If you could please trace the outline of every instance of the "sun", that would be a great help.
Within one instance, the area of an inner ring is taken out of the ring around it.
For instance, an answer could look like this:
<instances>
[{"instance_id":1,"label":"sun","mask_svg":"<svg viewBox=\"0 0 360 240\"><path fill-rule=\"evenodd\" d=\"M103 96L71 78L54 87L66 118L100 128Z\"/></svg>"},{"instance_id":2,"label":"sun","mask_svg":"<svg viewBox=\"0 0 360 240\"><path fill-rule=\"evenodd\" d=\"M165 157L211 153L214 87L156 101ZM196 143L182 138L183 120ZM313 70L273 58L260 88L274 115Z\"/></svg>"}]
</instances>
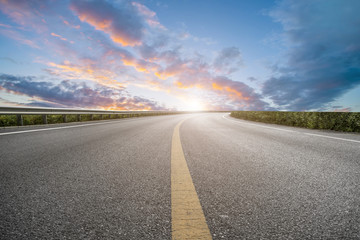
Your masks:
<instances>
[{"instance_id":1,"label":"sun","mask_svg":"<svg viewBox=\"0 0 360 240\"><path fill-rule=\"evenodd\" d=\"M186 102L185 110L190 111L204 111L205 109L205 108L202 102L196 99L193 99Z\"/></svg>"}]
</instances>

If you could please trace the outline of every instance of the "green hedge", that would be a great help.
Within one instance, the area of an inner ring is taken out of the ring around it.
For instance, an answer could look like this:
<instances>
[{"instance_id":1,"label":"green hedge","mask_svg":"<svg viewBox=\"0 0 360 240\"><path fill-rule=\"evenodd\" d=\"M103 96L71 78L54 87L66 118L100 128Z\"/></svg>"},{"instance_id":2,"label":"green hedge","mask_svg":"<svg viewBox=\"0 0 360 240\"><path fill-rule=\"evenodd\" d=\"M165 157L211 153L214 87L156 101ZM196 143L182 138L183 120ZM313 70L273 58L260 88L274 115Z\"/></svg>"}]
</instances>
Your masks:
<instances>
[{"instance_id":1,"label":"green hedge","mask_svg":"<svg viewBox=\"0 0 360 240\"><path fill-rule=\"evenodd\" d=\"M174 114L174 112L160 112L156 113L146 112L138 112L140 113L124 114L103 114L102 119L100 114L93 114L93 120L102 120L115 119L124 118L139 117L150 116L165 115ZM16 115L0 115L0 127L13 126L17 126L17 119ZM23 121L24 125L33 125L42 124L43 122L41 115L23 115ZM63 115L47 115L48 124L63 123ZM77 115L67 115L67 122L77 122ZM91 121L91 114L81 114L81 121Z\"/></svg>"},{"instance_id":2,"label":"green hedge","mask_svg":"<svg viewBox=\"0 0 360 240\"><path fill-rule=\"evenodd\" d=\"M360 112L296 112L254 111L237 111L235 112L231 112L231 116L237 118L254 121L267 123L271 123L284 125L291 126L302 127L314 129L327 129L339 131L354 132L360 132Z\"/></svg>"}]
</instances>

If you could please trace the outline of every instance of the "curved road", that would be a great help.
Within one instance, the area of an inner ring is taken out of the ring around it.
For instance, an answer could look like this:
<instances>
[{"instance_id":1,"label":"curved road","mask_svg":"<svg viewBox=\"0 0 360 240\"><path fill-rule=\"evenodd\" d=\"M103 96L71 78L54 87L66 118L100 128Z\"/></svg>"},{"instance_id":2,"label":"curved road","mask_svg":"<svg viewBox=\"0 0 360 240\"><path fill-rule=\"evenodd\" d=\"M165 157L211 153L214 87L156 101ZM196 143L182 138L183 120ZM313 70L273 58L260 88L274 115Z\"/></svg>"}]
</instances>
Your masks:
<instances>
[{"instance_id":1,"label":"curved road","mask_svg":"<svg viewBox=\"0 0 360 240\"><path fill-rule=\"evenodd\" d=\"M212 239L360 239L360 135L311 130L251 122L234 119L223 113L201 113L195 114L151 117L87 123L0 129L0 239L171 239L173 218L171 197L173 185L172 180L172 147L175 126L184 120L179 129L182 148L189 172L199 200Z\"/></svg>"}]
</instances>

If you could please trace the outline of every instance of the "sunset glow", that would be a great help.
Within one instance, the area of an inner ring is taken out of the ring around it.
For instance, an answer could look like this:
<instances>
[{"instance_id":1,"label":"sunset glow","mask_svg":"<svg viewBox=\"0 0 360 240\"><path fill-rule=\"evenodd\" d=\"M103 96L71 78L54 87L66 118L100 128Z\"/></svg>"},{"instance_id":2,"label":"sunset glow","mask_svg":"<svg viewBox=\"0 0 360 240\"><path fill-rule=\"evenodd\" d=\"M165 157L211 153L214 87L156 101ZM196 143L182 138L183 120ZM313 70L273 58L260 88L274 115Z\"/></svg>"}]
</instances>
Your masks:
<instances>
[{"instance_id":1,"label":"sunset glow","mask_svg":"<svg viewBox=\"0 0 360 240\"><path fill-rule=\"evenodd\" d=\"M202 111L206 110L203 104L197 99L194 99L187 101L185 107L185 109L183 110L190 111Z\"/></svg>"},{"instance_id":2,"label":"sunset glow","mask_svg":"<svg viewBox=\"0 0 360 240\"><path fill-rule=\"evenodd\" d=\"M335 111L342 109L360 112L360 64L357 59L360 54L360 35L356 24L360 19L356 9L360 9L360 1L354 0L342 1L338 0L302 1L291 0L227 1L208 0L188 1L132 1L92 0L86 1L68 0L62 1L0 0L0 105L8 105L138 110L269 110L314 111Z\"/></svg>"}]
</instances>

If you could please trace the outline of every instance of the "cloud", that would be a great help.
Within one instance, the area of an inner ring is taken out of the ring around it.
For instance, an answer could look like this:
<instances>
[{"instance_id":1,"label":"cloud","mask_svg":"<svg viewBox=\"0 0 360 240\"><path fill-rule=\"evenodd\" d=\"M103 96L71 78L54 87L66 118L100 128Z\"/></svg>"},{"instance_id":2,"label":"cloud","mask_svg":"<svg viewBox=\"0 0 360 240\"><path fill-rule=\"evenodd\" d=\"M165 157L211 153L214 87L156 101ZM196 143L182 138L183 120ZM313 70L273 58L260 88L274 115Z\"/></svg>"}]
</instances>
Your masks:
<instances>
[{"instance_id":1,"label":"cloud","mask_svg":"<svg viewBox=\"0 0 360 240\"><path fill-rule=\"evenodd\" d=\"M34 99L31 105L44 106L44 105L51 106L75 107L90 108L94 108L128 110L161 110L165 108L154 101L140 97L134 96L125 96L123 90L108 87L96 84L93 88L84 83L76 83L69 80L64 80L57 84L46 81L37 81L36 77L26 76L17 76L5 74L0 74L0 90L6 91L13 94L25 95Z\"/></svg>"},{"instance_id":2,"label":"cloud","mask_svg":"<svg viewBox=\"0 0 360 240\"><path fill-rule=\"evenodd\" d=\"M158 20L155 12L140 3L129 1L105 1L95 0L70 2L70 10L67 6L55 1L32 1L5 1L9 9L25 14L31 14L32 23L39 21L50 28L40 34L26 30L27 39L15 34L8 36L33 47L41 46L37 52L43 51L44 55L35 61L46 66L45 71L50 74L52 78L65 80L61 84L47 83L47 78L40 84L37 78L26 79L19 82L29 84L29 89L33 89L37 84L48 92L57 87L69 89L64 87L66 83L79 86L79 81L91 81L91 85L101 86L108 89L115 89L120 97L126 87L131 85L157 91L163 91L171 97L175 97L181 100L185 96L189 96L193 93L200 92L199 98L207 99L211 110L210 105L217 109L231 109L256 110L269 109L268 105L262 100L262 96L240 79L231 79L228 75L238 70L242 65L242 58L240 50L236 47L223 48L214 59L207 58L200 53L184 47L184 39L178 38L178 32L169 30L162 26ZM131 106L135 108L163 108L154 102L138 97L128 97L123 101L110 96L110 106L117 107ZM48 100L42 95L37 94L33 103L59 104L59 101ZM93 89L95 98L105 97L98 102L109 101L109 96L96 95L97 90L87 85L83 89ZM197 38L189 34L186 44L206 40ZM29 92L24 88L18 92L7 84L7 90L22 94ZM78 100L74 99L74 106L78 104L85 105ZM5 27L0 29L10 31L15 29ZM58 14L48 14L55 9ZM26 25L26 23L19 18L18 22ZM69 39L74 40L74 44L69 43ZM15 82L19 88L21 83ZM139 101L144 103L141 107Z\"/></svg>"},{"instance_id":3,"label":"cloud","mask_svg":"<svg viewBox=\"0 0 360 240\"><path fill-rule=\"evenodd\" d=\"M347 108L342 108L340 109L336 108L331 111L335 112L351 112L351 108L349 107Z\"/></svg>"},{"instance_id":4,"label":"cloud","mask_svg":"<svg viewBox=\"0 0 360 240\"><path fill-rule=\"evenodd\" d=\"M176 81L177 85L181 88L191 88L195 87L201 89L213 92L221 97L221 101L217 101L216 105L223 104L224 106L227 105L226 109L249 110L271 110L267 103L261 100L261 95L255 92L255 90L246 84L242 82L238 81L234 81L224 76L220 76L212 77L211 76L205 77L201 78L196 78L195 77L196 81L190 80L186 81L187 78L183 78Z\"/></svg>"},{"instance_id":5,"label":"cloud","mask_svg":"<svg viewBox=\"0 0 360 240\"><path fill-rule=\"evenodd\" d=\"M1 11L3 12L9 16L12 20L20 25L26 25L27 23L27 19L33 19L35 14L31 11L30 10L29 1L23 0L16 1L6 0L0 0L1 6L2 4Z\"/></svg>"},{"instance_id":6,"label":"cloud","mask_svg":"<svg viewBox=\"0 0 360 240\"><path fill-rule=\"evenodd\" d=\"M1 60L7 61L14 64L20 64L12 58L8 57L0 57L0 61Z\"/></svg>"},{"instance_id":7,"label":"cloud","mask_svg":"<svg viewBox=\"0 0 360 240\"><path fill-rule=\"evenodd\" d=\"M51 1L43 0L45 1L31 0L15 0L17 1L9 0L0 0L0 10L11 18L15 22L19 25L24 26L29 26L38 32L43 32L47 29L44 18L44 14L50 9Z\"/></svg>"},{"instance_id":8,"label":"cloud","mask_svg":"<svg viewBox=\"0 0 360 240\"><path fill-rule=\"evenodd\" d=\"M12 26L5 24L0 23L0 27L7 28L12 28Z\"/></svg>"},{"instance_id":9,"label":"cloud","mask_svg":"<svg viewBox=\"0 0 360 240\"><path fill-rule=\"evenodd\" d=\"M207 63L206 59L201 54L196 54L187 58L184 58L180 48L174 48L162 52L158 52L156 56L157 62L163 62L162 67L155 74L158 78L162 79L164 85L171 76L174 80L174 86L178 89L171 89L171 92L181 96L184 94L179 92L178 90L186 91L192 88L202 90L205 95L218 96L219 103L227 104L226 109L234 108L241 110L269 110L270 108L268 104L262 100L262 96L254 91L255 90L243 82L239 81L235 81L229 78L223 73L219 75L214 69L214 65ZM223 72L227 62L235 59L239 60L240 56L240 51L236 48L227 48L220 53L216 60L220 66L224 68L222 70ZM212 101L213 108L220 109L216 102ZM207 109L213 109L210 105ZM157 87L161 89L158 85Z\"/></svg>"},{"instance_id":10,"label":"cloud","mask_svg":"<svg viewBox=\"0 0 360 240\"><path fill-rule=\"evenodd\" d=\"M360 9L360 1L354 0L343 1L329 0L314 1L310 0L297 1L293 0L287 0L281 2L270 14L276 21L282 24L284 31L284 38L287 49L285 60L273 67L274 75L265 82L262 93L283 109L290 110L313 110L320 109L360 84L360 33L358 29L360 18L357 9Z\"/></svg>"},{"instance_id":11,"label":"cloud","mask_svg":"<svg viewBox=\"0 0 360 240\"><path fill-rule=\"evenodd\" d=\"M234 72L238 70L242 64L242 60L240 50L236 47L229 47L221 50L218 55L215 59L213 65L214 70L219 73L229 74Z\"/></svg>"},{"instance_id":12,"label":"cloud","mask_svg":"<svg viewBox=\"0 0 360 240\"><path fill-rule=\"evenodd\" d=\"M54 33L51 33L51 36L56 37L62 40L62 41L66 41L71 43L74 44L74 41L70 41L62 36Z\"/></svg>"},{"instance_id":13,"label":"cloud","mask_svg":"<svg viewBox=\"0 0 360 240\"><path fill-rule=\"evenodd\" d=\"M72 24L67 20L66 20L62 17L60 17L60 18L64 24L72 28L76 29L80 29L80 25L76 25Z\"/></svg>"},{"instance_id":14,"label":"cloud","mask_svg":"<svg viewBox=\"0 0 360 240\"><path fill-rule=\"evenodd\" d=\"M34 41L29 39L22 34L17 31L9 29L0 29L0 34L1 34L5 36L14 40L15 40L21 44L26 45L33 48L40 49L40 48L36 42Z\"/></svg>"},{"instance_id":15,"label":"cloud","mask_svg":"<svg viewBox=\"0 0 360 240\"><path fill-rule=\"evenodd\" d=\"M53 68L46 69L47 72L53 75L65 77L69 79L83 79L90 80L94 82L120 89L124 89L124 85L116 80L116 74L109 70L97 66L97 62L90 59L83 59L78 63L82 64L75 64L68 62L70 61L65 61L61 64L57 64L52 62L46 63Z\"/></svg>"},{"instance_id":16,"label":"cloud","mask_svg":"<svg viewBox=\"0 0 360 240\"><path fill-rule=\"evenodd\" d=\"M162 25L160 23L157 18L156 13L153 11L152 11L144 5L137 2L132 2L131 4L135 7L137 8L138 13L144 17L148 25L155 28L159 28L165 30L167 29Z\"/></svg>"},{"instance_id":17,"label":"cloud","mask_svg":"<svg viewBox=\"0 0 360 240\"><path fill-rule=\"evenodd\" d=\"M144 34L145 27L144 18L139 13L136 6L126 1L122 1L116 7L105 1L95 0L93 1L72 1L70 7L78 16L81 21L89 24L95 27L95 29L100 30L110 35L111 38L114 42L119 43L124 46L130 46L141 45Z\"/></svg>"},{"instance_id":18,"label":"cloud","mask_svg":"<svg viewBox=\"0 0 360 240\"><path fill-rule=\"evenodd\" d=\"M202 97L213 96L217 96L218 102L213 101L206 107L209 109L229 109L233 108L241 110L268 110L272 109L268 104L262 100L262 96L253 89L243 82L239 81L234 81L225 75L234 68L232 62L241 62L241 57L239 49L235 48L226 48L221 51L215 61L218 66L217 71L214 70L214 64L209 64L203 55L196 53L186 58L181 51L182 47L178 46L160 51L154 48L146 46L147 54L151 55L157 64L151 71L158 70L154 73L163 82L152 81L151 88L155 88L159 90L165 89L173 95L181 97L188 94L184 93L191 89L200 89L203 93ZM168 85L169 81L174 83L172 87ZM219 103L226 105L220 108Z\"/></svg>"},{"instance_id":19,"label":"cloud","mask_svg":"<svg viewBox=\"0 0 360 240\"><path fill-rule=\"evenodd\" d=\"M143 43L141 46L139 46L137 50L139 51L141 57L147 60L153 61L154 60L158 60L158 59L160 52L164 51L164 50L169 43L170 42L172 42L172 39L170 39L170 36L163 34L159 34L157 35L152 37L152 39L148 42Z\"/></svg>"},{"instance_id":20,"label":"cloud","mask_svg":"<svg viewBox=\"0 0 360 240\"><path fill-rule=\"evenodd\" d=\"M248 79L250 82L254 82L258 80L254 77L248 77Z\"/></svg>"}]
</instances>

